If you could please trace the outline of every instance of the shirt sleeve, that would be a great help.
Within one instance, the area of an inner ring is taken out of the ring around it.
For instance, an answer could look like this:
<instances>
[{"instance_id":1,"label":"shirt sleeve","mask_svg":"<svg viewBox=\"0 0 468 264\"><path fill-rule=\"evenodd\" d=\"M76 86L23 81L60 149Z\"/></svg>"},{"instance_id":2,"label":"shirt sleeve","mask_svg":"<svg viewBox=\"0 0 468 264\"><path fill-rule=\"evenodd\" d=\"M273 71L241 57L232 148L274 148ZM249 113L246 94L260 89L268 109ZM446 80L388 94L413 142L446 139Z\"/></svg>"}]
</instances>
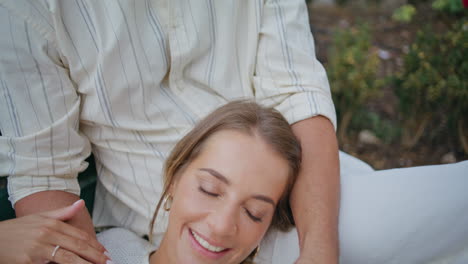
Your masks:
<instances>
[{"instance_id":1,"label":"shirt sleeve","mask_svg":"<svg viewBox=\"0 0 468 264\"><path fill-rule=\"evenodd\" d=\"M80 98L77 94L73 83L70 79L68 70L59 53L54 38L53 23L48 16L48 10L39 5L37 1L15 1L16 6L5 7L6 3L0 4L0 62L0 130L2 134L0 138L0 176L8 176L8 186L9 198L13 205L20 199L37 192L51 190L62 190L79 195L80 191L76 175L88 165L84 160L90 153L90 143L79 131Z\"/></svg>"},{"instance_id":2,"label":"shirt sleeve","mask_svg":"<svg viewBox=\"0 0 468 264\"><path fill-rule=\"evenodd\" d=\"M336 115L325 70L315 56L314 41L310 30L307 7L304 0L272 0L266 2L263 9L258 48L256 66L253 81L257 100L261 103L269 106L273 106L282 113L291 124L313 116L320 115L327 117L333 124L336 130Z\"/></svg>"}]
</instances>

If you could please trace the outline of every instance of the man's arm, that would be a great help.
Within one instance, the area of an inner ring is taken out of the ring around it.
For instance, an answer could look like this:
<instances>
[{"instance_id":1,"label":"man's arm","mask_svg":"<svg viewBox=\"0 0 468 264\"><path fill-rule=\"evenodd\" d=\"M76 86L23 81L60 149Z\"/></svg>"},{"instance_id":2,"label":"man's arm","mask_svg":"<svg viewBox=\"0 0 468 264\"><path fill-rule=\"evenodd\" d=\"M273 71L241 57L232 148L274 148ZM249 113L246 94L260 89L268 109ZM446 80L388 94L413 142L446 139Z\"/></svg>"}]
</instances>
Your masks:
<instances>
[{"instance_id":1,"label":"man's arm","mask_svg":"<svg viewBox=\"0 0 468 264\"><path fill-rule=\"evenodd\" d=\"M32 250L19 243L9 245L18 256L24 257L27 253L41 251L49 257L57 244L61 247L57 254L63 256L78 255L95 263L105 263L105 257L101 252L89 257L86 249L95 248L100 251L105 249L97 242L89 213L84 209L79 207L79 213L65 224L56 219L44 219L49 211L71 205L78 199L79 189L77 174L86 168L85 158L90 155L90 142L78 130L81 103L68 69L62 61L60 51L57 47L53 28L46 16L28 16L30 10L35 10L39 14L49 14L47 7L36 4L28 6L17 0L0 4L0 45L2 49L2 57L0 61L0 93L6 96L0 96L0 127L2 134L0 138L0 176L8 176L8 187L9 199L15 207L18 219L9 220L3 227L15 224L16 228L10 231L20 237L25 230L31 230L29 223L40 217L42 221L38 222L28 239L37 238ZM29 255L29 259L35 263L44 262L43 256ZM8 243L7 236L0 243Z\"/></svg>"},{"instance_id":2,"label":"man's arm","mask_svg":"<svg viewBox=\"0 0 468 264\"><path fill-rule=\"evenodd\" d=\"M333 125L326 117L316 116L293 124L292 129L301 142L302 150L302 166L291 196L291 205L299 236L300 250L300 257L297 263L338 263L339 250L338 245L338 223L340 191L338 147Z\"/></svg>"},{"instance_id":3,"label":"man's arm","mask_svg":"<svg viewBox=\"0 0 468 264\"><path fill-rule=\"evenodd\" d=\"M337 263L338 257L338 242L337 229L339 202L339 175L338 148L333 125L336 121L336 115L325 70L321 64L316 58L313 38L310 30L307 5L304 0L267 0L263 6L262 19L259 35L259 42L257 52L257 62L253 79L257 100L263 104L274 107L281 112L292 126L294 132L301 142L303 153L303 159L301 171L291 197L291 203L300 239L300 259L297 263Z\"/></svg>"},{"instance_id":4,"label":"man's arm","mask_svg":"<svg viewBox=\"0 0 468 264\"><path fill-rule=\"evenodd\" d=\"M80 114L80 98L69 75L69 70L62 64L60 54L55 42L53 29L49 24L48 17L31 17L29 21L24 18L33 7L39 13L48 14L46 7L40 5L28 6L18 2L12 1L0 5L0 45L3 49L0 64L0 94L6 94L0 97L0 121L2 136L0 140L0 176L8 176L8 186L9 198L15 208L17 217L52 210L67 206L79 199L79 185L76 178L78 173L87 167L83 160L90 154L90 145L87 139L77 131ZM90 217L86 210L82 210L77 218L69 222L73 225L80 226L87 232L95 236Z\"/></svg>"},{"instance_id":5,"label":"man's arm","mask_svg":"<svg viewBox=\"0 0 468 264\"><path fill-rule=\"evenodd\" d=\"M58 209L69 205L80 199L77 195L62 191L44 191L42 192L34 193L18 201L15 205L16 216L19 217ZM71 219L66 222L88 233L91 237L96 238L93 225L90 215L86 209L85 207Z\"/></svg>"}]
</instances>

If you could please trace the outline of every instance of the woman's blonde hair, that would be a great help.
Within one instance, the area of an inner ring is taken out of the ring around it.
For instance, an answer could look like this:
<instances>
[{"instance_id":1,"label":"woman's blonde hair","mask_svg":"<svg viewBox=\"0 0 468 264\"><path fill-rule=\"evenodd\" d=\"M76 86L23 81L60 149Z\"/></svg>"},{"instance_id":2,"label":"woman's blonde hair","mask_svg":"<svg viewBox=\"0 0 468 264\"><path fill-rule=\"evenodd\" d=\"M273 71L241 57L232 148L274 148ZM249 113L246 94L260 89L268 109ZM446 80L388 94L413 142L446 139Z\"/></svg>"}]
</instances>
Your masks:
<instances>
[{"instance_id":1,"label":"woman's blonde hair","mask_svg":"<svg viewBox=\"0 0 468 264\"><path fill-rule=\"evenodd\" d=\"M239 100L228 103L217 109L195 125L193 129L178 142L165 162L163 179L164 183L163 191L160 199L157 204L150 226L150 238L152 237L153 229L158 212L161 206L167 197L169 190L179 173L193 160L199 155L206 140L215 133L222 130L234 130L243 132L249 135L257 134L282 157L288 162L289 168L289 175L286 187L277 205L270 227L285 231L289 230L294 225L294 221L289 203L289 199L290 193L299 171L301 160L301 149L300 144L294 135L287 121L279 112L272 108L263 107L254 102L246 100ZM250 262L253 254L242 263Z\"/></svg>"}]
</instances>

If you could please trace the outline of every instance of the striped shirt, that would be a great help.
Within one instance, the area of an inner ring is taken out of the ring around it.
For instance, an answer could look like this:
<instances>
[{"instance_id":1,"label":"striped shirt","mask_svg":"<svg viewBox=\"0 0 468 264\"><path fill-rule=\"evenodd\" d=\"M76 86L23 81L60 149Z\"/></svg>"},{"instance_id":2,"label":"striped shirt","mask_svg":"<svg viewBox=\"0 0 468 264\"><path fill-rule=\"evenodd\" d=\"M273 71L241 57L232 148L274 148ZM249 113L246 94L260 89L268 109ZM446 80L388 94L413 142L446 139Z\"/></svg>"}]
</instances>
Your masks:
<instances>
[{"instance_id":1,"label":"striped shirt","mask_svg":"<svg viewBox=\"0 0 468 264\"><path fill-rule=\"evenodd\" d=\"M0 176L9 176L8 189L12 204L24 197L39 191L58 190L79 194L77 174L86 168L85 158L93 152L99 177L93 217L96 226L117 226L126 227L140 234L147 233L149 220L162 189L161 171L163 162L176 142L193 127L195 122L219 106L233 99L252 98L263 105L275 107L292 123L317 115L322 115L337 123L325 70L316 59L305 0L223 0L172 0L158 1L144 0L60 1L0 0L0 131Z\"/></svg>"}]
</instances>

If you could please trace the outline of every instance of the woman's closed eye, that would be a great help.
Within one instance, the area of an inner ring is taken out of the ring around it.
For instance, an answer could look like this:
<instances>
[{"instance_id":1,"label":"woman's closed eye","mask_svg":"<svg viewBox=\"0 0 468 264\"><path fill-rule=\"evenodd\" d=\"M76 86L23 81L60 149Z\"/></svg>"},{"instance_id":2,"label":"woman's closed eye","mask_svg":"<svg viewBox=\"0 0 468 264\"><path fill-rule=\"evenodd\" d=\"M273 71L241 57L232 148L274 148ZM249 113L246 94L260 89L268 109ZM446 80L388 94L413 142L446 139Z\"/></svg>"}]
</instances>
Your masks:
<instances>
[{"instance_id":1,"label":"woman's closed eye","mask_svg":"<svg viewBox=\"0 0 468 264\"><path fill-rule=\"evenodd\" d=\"M262 221L262 217L257 216L246 208L244 208L244 210L247 216L253 221L257 223L261 223ZM201 186L199 186L198 189L200 192L208 196L214 197L216 198L220 196L219 194L213 191L209 191Z\"/></svg>"},{"instance_id":2,"label":"woman's closed eye","mask_svg":"<svg viewBox=\"0 0 468 264\"><path fill-rule=\"evenodd\" d=\"M251 220L255 222L260 223L262 222L262 217L258 217L256 216L252 213L246 208L244 208L245 211L248 216Z\"/></svg>"},{"instance_id":3,"label":"woman's closed eye","mask_svg":"<svg viewBox=\"0 0 468 264\"><path fill-rule=\"evenodd\" d=\"M216 192L209 191L205 189L201 186L198 187L199 191L207 195L214 197L219 197L219 194L215 193Z\"/></svg>"}]
</instances>

